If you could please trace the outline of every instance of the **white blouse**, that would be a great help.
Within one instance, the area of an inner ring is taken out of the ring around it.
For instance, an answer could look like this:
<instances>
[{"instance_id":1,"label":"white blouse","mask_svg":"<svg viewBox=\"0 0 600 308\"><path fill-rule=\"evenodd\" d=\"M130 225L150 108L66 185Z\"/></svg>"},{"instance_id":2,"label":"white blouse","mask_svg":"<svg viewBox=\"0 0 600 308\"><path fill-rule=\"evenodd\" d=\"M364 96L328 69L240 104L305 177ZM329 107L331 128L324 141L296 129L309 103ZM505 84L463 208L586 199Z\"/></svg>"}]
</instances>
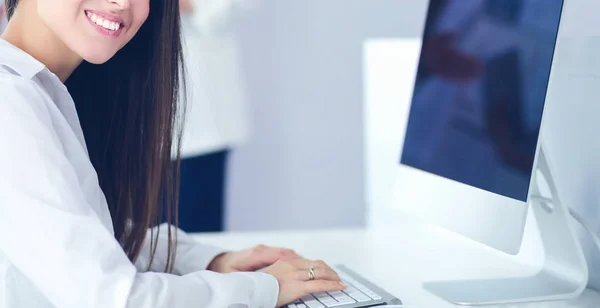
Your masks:
<instances>
[{"instance_id":1,"label":"white blouse","mask_svg":"<svg viewBox=\"0 0 600 308\"><path fill-rule=\"evenodd\" d=\"M61 308L158 307L275 307L278 293L278 282L273 276L262 273L243 273L221 274L205 270L209 263L222 249L198 244L179 229L175 274L159 273L166 261L166 225L162 225L156 259L150 272L143 272L148 263L149 249L147 244L135 265L131 263L115 238L109 210L94 169L90 161L73 100L60 80L41 63L23 51L0 38L0 307L57 307Z\"/></svg>"}]
</instances>

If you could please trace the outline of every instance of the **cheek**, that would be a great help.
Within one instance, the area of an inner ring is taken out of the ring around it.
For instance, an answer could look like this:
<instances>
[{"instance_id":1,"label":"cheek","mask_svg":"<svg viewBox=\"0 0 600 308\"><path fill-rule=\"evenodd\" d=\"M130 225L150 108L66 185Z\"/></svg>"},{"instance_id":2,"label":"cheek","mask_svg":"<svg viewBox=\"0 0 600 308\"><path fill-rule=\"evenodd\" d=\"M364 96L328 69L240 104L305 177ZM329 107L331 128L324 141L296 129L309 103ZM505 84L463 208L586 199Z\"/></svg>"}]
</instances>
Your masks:
<instances>
[{"instance_id":1,"label":"cheek","mask_svg":"<svg viewBox=\"0 0 600 308\"><path fill-rule=\"evenodd\" d=\"M37 0L38 13L43 20L49 25L60 24L62 25L70 23L74 23L79 14L82 10L83 0Z\"/></svg>"},{"instance_id":2,"label":"cheek","mask_svg":"<svg viewBox=\"0 0 600 308\"><path fill-rule=\"evenodd\" d=\"M133 0L131 8L131 24L127 32L125 45L135 36L146 21L149 15L149 5L148 0Z\"/></svg>"},{"instance_id":3,"label":"cheek","mask_svg":"<svg viewBox=\"0 0 600 308\"><path fill-rule=\"evenodd\" d=\"M149 0L132 0L131 13L132 21L131 26L127 34L127 38L125 43L128 43L138 32L148 18L150 10L149 5Z\"/></svg>"},{"instance_id":4,"label":"cheek","mask_svg":"<svg viewBox=\"0 0 600 308\"><path fill-rule=\"evenodd\" d=\"M132 3L132 7L131 5L133 18L136 28L138 29L142 26L147 19L149 15L150 11L150 5L149 0L133 0Z\"/></svg>"},{"instance_id":5,"label":"cheek","mask_svg":"<svg viewBox=\"0 0 600 308\"><path fill-rule=\"evenodd\" d=\"M82 21L83 11L82 4L84 0L37 0L37 7L39 16L43 21L56 35L59 38L68 45L73 44L78 38L79 30L81 27L80 22Z\"/></svg>"}]
</instances>

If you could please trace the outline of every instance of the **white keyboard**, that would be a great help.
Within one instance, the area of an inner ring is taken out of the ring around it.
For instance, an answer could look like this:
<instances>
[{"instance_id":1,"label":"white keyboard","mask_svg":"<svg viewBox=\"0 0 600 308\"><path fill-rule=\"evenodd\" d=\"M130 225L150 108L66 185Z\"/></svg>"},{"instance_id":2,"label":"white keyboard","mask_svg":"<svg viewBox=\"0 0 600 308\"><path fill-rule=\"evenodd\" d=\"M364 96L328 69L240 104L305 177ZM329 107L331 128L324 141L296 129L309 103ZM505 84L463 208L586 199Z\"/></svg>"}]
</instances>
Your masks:
<instances>
[{"instance_id":1,"label":"white keyboard","mask_svg":"<svg viewBox=\"0 0 600 308\"><path fill-rule=\"evenodd\" d=\"M343 281L349 286L342 291L313 293L315 294L308 295L293 303L286 306L289 308L314 308L337 307L358 303L368 305L373 302L381 301L382 297L354 279L342 273L338 272Z\"/></svg>"}]
</instances>

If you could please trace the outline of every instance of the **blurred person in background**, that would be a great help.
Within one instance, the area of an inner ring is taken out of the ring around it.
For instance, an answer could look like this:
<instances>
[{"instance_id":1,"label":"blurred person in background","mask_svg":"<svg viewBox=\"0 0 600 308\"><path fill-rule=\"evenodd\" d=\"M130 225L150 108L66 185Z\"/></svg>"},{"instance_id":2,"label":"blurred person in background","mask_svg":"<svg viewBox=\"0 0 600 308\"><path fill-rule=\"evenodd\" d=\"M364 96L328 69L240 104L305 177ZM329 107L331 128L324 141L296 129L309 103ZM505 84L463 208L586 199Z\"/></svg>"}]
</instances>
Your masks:
<instances>
[{"instance_id":1,"label":"blurred person in background","mask_svg":"<svg viewBox=\"0 0 600 308\"><path fill-rule=\"evenodd\" d=\"M238 46L232 30L233 19L236 11L249 8L254 1L250 0L180 0L184 59L186 60L186 90L187 108L183 129L181 154L180 195L180 215L179 226L184 230L190 232L212 232L224 230L227 161L230 151L244 142L248 134L248 127L246 113L246 96L242 73L238 55Z\"/></svg>"}]
</instances>

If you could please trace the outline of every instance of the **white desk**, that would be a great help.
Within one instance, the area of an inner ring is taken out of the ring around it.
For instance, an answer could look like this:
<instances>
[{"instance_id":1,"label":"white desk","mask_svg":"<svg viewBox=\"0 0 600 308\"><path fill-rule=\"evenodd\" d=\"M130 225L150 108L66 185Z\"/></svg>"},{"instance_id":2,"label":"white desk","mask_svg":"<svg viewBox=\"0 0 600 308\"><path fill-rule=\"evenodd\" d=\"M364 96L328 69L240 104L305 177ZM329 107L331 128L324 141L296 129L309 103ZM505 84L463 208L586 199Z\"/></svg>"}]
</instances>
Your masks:
<instances>
[{"instance_id":1,"label":"white desk","mask_svg":"<svg viewBox=\"0 0 600 308\"><path fill-rule=\"evenodd\" d=\"M433 308L456 307L421 289L421 282L428 280L467 278L479 278L491 275L498 276L521 274L532 270L516 266L496 252L477 245L465 245L463 239L448 233L435 227L405 223L400 227L389 229L365 229L265 232L224 233L220 234L201 234L193 235L200 241L229 249L243 249L260 243L269 245L292 248L302 255L312 259L322 259L331 264L344 264L402 300L405 304L423 308ZM600 294L591 290L587 290L580 298L565 302L555 302L497 306L498 307L527 307L558 308L575 307L595 308L600 307Z\"/></svg>"}]
</instances>

